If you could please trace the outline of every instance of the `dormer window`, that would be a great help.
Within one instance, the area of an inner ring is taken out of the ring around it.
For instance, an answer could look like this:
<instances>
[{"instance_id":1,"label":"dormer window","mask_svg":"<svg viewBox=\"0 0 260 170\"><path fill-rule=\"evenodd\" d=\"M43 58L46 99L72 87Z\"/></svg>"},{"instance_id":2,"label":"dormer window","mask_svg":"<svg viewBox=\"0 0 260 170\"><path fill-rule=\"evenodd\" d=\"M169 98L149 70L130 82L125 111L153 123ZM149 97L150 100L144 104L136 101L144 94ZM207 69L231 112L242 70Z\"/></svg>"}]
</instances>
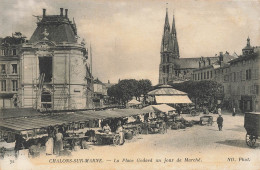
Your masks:
<instances>
[{"instance_id":1,"label":"dormer window","mask_svg":"<svg viewBox=\"0 0 260 170\"><path fill-rule=\"evenodd\" d=\"M13 49L12 52L13 55L17 55L16 50L17 49Z\"/></svg>"}]
</instances>

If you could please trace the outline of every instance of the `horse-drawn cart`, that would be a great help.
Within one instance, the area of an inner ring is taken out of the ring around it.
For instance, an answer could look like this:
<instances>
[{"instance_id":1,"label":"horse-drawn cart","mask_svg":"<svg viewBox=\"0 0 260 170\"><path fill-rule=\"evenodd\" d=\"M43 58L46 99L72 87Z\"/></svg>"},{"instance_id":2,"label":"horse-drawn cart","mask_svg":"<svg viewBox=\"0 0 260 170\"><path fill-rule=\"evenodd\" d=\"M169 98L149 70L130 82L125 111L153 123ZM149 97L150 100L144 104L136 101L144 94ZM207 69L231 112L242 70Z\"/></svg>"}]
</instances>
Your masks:
<instances>
[{"instance_id":1,"label":"horse-drawn cart","mask_svg":"<svg viewBox=\"0 0 260 170\"><path fill-rule=\"evenodd\" d=\"M211 125L212 127L213 121L213 116L203 116L201 117L200 118L200 125Z\"/></svg>"},{"instance_id":2,"label":"horse-drawn cart","mask_svg":"<svg viewBox=\"0 0 260 170\"><path fill-rule=\"evenodd\" d=\"M155 120L157 121L152 121L148 123L148 129L150 133L158 133L162 134L166 133L167 129L166 123L164 121L160 120Z\"/></svg>"},{"instance_id":3,"label":"horse-drawn cart","mask_svg":"<svg viewBox=\"0 0 260 170\"><path fill-rule=\"evenodd\" d=\"M121 145L125 142L121 143L120 143L121 139L121 136L119 134L115 133L106 133L100 132L102 133L96 133L95 136L97 140L97 143L100 144L110 144L119 145L122 144ZM123 140L124 142L124 139Z\"/></svg>"},{"instance_id":4,"label":"horse-drawn cart","mask_svg":"<svg viewBox=\"0 0 260 170\"><path fill-rule=\"evenodd\" d=\"M247 112L246 114L245 112L244 122L244 126L247 132L246 137L246 144L251 147L255 147L254 146L256 142L256 141L260 135L260 112Z\"/></svg>"},{"instance_id":5,"label":"horse-drawn cart","mask_svg":"<svg viewBox=\"0 0 260 170\"><path fill-rule=\"evenodd\" d=\"M124 130L126 130L132 132L132 133L134 136L138 134L141 134L142 132L142 126L141 128L142 124L141 123L133 122L129 123L128 123L124 125L123 126Z\"/></svg>"}]
</instances>

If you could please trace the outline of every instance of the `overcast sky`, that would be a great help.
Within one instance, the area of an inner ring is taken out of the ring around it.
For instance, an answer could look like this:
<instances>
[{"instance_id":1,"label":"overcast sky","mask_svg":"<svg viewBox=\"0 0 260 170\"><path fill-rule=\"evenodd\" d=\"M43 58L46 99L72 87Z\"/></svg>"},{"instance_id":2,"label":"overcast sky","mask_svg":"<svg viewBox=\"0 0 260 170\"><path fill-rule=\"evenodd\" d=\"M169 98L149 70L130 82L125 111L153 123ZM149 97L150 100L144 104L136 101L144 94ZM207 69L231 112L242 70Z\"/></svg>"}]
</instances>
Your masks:
<instances>
[{"instance_id":1,"label":"overcast sky","mask_svg":"<svg viewBox=\"0 0 260 170\"><path fill-rule=\"evenodd\" d=\"M241 54L241 50L246 44L247 37L250 36L252 46L260 46L260 0L247 1L207 0L185 0L181 1L173 0L97 0L6 0L0 0L0 9L1 13L0 18L0 37L4 37L18 31L30 38L36 27L36 18L32 15L42 15L42 8L46 8L46 15L58 15L61 7L69 9L69 14L70 19L75 18L80 38L79 43L83 37L88 45L92 44L93 53L93 74L104 82L116 82L120 79L130 78L141 79L150 79L154 85L158 83L160 55L160 47L162 36L166 9L166 2L168 2L168 6L170 25L172 24L173 9L175 15L177 34L180 50L180 54L181 58L207 56L213 56L220 51Z\"/></svg>"}]
</instances>

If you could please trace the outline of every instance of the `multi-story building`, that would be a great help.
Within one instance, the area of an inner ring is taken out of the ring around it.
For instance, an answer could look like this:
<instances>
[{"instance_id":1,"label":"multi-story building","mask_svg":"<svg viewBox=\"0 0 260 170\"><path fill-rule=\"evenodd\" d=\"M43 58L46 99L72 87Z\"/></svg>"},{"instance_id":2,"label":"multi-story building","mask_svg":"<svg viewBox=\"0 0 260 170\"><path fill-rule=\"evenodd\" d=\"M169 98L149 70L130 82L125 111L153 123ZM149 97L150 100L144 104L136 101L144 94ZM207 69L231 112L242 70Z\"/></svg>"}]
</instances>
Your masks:
<instances>
[{"instance_id":1,"label":"multi-story building","mask_svg":"<svg viewBox=\"0 0 260 170\"><path fill-rule=\"evenodd\" d=\"M247 42L247 46L241 50L243 54L236 59L229 61L230 65L228 70L229 72L228 81L229 79L229 98L232 105L244 112L245 111L260 111L259 103L260 99L259 92L259 83L260 79L259 75L260 75L259 71L260 61L259 59L260 55L260 47L252 47L250 44L250 40L248 37Z\"/></svg>"},{"instance_id":2,"label":"multi-story building","mask_svg":"<svg viewBox=\"0 0 260 170\"><path fill-rule=\"evenodd\" d=\"M94 95L93 100L95 108L96 107L103 107L104 105L104 100L107 95L107 89L104 83L102 83L98 78L94 80Z\"/></svg>"},{"instance_id":3,"label":"multi-story building","mask_svg":"<svg viewBox=\"0 0 260 170\"><path fill-rule=\"evenodd\" d=\"M229 65L228 62L236 58L236 56L231 56L227 51L224 55L223 52L220 52L219 56L211 57L205 57L207 58L202 57L200 61L198 63L198 68L193 70L192 76L192 80L196 81L207 80L211 80L222 81L222 79L217 76L221 75L222 74L218 74L218 70L220 70ZM222 67L221 68L221 69L218 68Z\"/></svg>"},{"instance_id":4,"label":"multi-story building","mask_svg":"<svg viewBox=\"0 0 260 170\"><path fill-rule=\"evenodd\" d=\"M21 46L25 41L25 37L23 37L21 33L15 33L14 35L5 37L6 38L0 39L0 71L0 108L13 108L19 106L19 99L17 94L20 86L20 68L19 63L20 65L19 55Z\"/></svg>"},{"instance_id":5,"label":"multi-story building","mask_svg":"<svg viewBox=\"0 0 260 170\"><path fill-rule=\"evenodd\" d=\"M204 66L193 70L193 81L212 80L222 84L224 94L222 103L225 107L230 108L234 107L238 110L243 112L248 111L259 111L259 79L260 81L259 72L259 64L260 66L259 55L260 47L252 47L250 44L250 40L248 37L246 47L242 49L242 54L241 56L225 54L220 53L219 58L217 62L210 65Z\"/></svg>"},{"instance_id":6,"label":"multi-story building","mask_svg":"<svg viewBox=\"0 0 260 170\"><path fill-rule=\"evenodd\" d=\"M37 27L30 39L28 43L23 44L21 51L21 90L20 94L21 98L21 107L35 107L38 109L50 109L61 110L82 109L92 107L92 101L89 96L93 95L93 81L89 66L87 64L88 52L85 46L85 42L78 43L77 28L75 22L71 22L68 16L68 9L65 9L65 14L62 7L59 15L46 15L46 9L43 9L43 15L38 17Z\"/></svg>"}]
</instances>

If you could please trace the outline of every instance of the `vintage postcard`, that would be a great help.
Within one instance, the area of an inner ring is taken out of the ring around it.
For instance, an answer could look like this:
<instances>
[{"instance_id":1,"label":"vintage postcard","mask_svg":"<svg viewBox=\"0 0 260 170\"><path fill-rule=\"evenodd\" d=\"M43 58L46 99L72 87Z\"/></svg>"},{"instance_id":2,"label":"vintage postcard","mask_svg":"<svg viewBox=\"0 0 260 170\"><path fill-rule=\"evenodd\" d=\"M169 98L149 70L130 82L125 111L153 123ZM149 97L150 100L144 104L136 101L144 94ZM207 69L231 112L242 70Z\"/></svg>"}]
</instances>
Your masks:
<instances>
[{"instance_id":1,"label":"vintage postcard","mask_svg":"<svg viewBox=\"0 0 260 170\"><path fill-rule=\"evenodd\" d=\"M0 0L0 131L0 169L56 169L184 169L248 169L256 170L260 168L260 96L259 92L260 78L259 66L260 62L260 0L254 0L137 0Z\"/></svg>"}]
</instances>

